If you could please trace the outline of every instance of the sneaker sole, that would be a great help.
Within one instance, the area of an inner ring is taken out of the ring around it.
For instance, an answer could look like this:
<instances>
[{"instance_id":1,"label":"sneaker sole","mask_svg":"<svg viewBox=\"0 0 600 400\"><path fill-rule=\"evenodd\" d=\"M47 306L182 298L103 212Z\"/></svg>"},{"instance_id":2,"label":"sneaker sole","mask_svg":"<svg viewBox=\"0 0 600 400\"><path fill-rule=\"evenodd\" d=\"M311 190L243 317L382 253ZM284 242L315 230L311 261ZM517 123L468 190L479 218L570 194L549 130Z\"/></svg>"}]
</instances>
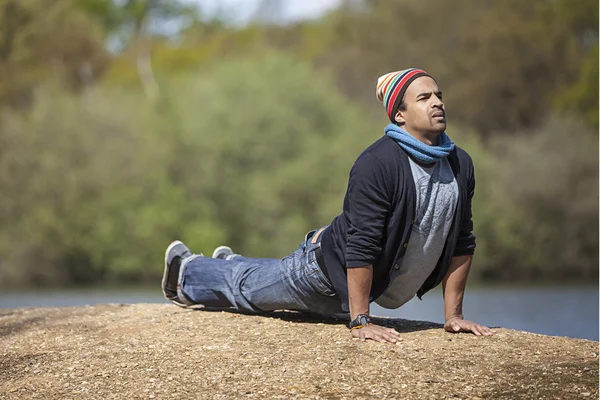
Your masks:
<instances>
[{"instance_id":1,"label":"sneaker sole","mask_svg":"<svg viewBox=\"0 0 600 400\"><path fill-rule=\"evenodd\" d=\"M164 297L168 300L174 304L183 308L187 307L186 305L169 297L165 290L167 282L169 269L168 258L170 252L176 245L183 244L180 240L176 240L171 243L167 248L165 252L164 263L164 269L162 282L161 287Z\"/></svg>"},{"instance_id":2,"label":"sneaker sole","mask_svg":"<svg viewBox=\"0 0 600 400\"><path fill-rule=\"evenodd\" d=\"M232 250L229 246L218 246L213 252L211 257L213 258L217 258L216 255L218 255L222 250L226 250L228 251L228 255L230 255L234 254Z\"/></svg>"}]
</instances>

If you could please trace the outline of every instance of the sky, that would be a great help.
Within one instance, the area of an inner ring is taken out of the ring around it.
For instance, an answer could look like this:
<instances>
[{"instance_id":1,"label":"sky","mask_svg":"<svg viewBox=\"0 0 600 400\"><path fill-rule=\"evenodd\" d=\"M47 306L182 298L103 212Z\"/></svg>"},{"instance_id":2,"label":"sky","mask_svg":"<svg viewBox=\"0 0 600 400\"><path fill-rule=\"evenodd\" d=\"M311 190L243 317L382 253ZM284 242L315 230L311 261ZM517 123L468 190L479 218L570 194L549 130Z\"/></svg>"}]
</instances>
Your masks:
<instances>
[{"instance_id":1,"label":"sky","mask_svg":"<svg viewBox=\"0 0 600 400\"><path fill-rule=\"evenodd\" d=\"M339 5L341 0L184 0L188 2L198 4L203 11L211 16L217 16L237 24L242 24L255 17L258 7L262 3L268 3L273 14L273 17L282 23L298 20L316 18Z\"/></svg>"}]
</instances>

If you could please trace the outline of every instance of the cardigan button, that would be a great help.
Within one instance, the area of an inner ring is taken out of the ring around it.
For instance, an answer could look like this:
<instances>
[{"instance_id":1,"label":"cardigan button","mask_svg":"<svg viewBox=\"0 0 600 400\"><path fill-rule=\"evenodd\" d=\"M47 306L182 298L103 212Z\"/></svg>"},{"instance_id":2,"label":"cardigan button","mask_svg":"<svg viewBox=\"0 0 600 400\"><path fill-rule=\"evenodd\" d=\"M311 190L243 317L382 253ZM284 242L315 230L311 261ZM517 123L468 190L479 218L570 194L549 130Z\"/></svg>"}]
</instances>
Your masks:
<instances>
[{"instance_id":1,"label":"cardigan button","mask_svg":"<svg viewBox=\"0 0 600 400\"><path fill-rule=\"evenodd\" d=\"M394 267L396 270L400 269L400 265L399 264L395 264L397 265L394 265Z\"/></svg>"},{"instance_id":2,"label":"cardigan button","mask_svg":"<svg viewBox=\"0 0 600 400\"><path fill-rule=\"evenodd\" d=\"M408 246L408 243L406 243L402 246L405 248L409 247Z\"/></svg>"}]
</instances>

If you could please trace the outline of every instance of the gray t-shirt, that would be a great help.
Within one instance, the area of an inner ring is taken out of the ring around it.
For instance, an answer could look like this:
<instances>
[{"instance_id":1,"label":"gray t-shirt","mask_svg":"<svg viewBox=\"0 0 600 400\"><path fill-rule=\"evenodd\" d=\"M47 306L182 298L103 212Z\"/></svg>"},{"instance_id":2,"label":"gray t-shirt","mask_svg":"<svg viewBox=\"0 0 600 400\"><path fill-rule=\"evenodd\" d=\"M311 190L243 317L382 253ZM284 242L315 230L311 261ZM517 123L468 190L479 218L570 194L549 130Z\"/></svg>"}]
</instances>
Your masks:
<instances>
[{"instance_id":1,"label":"gray t-shirt","mask_svg":"<svg viewBox=\"0 0 600 400\"><path fill-rule=\"evenodd\" d=\"M413 298L420 287L435 268L443 250L452 223L458 200L458 187L448 160L444 158L431 167L422 167L409 158L417 195L415 220L403 262L398 270L393 270L388 288L376 301L381 307L392 309L398 308Z\"/></svg>"}]
</instances>

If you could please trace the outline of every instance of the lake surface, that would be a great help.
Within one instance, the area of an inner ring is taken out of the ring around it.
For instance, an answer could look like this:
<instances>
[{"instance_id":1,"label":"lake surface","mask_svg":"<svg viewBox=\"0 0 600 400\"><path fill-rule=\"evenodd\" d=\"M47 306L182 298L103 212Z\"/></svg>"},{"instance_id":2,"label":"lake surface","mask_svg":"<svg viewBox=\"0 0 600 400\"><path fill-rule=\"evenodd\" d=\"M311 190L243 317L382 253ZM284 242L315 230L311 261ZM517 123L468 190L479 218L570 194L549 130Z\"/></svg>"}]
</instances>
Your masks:
<instances>
[{"instance_id":1,"label":"lake surface","mask_svg":"<svg viewBox=\"0 0 600 400\"><path fill-rule=\"evenodd\" d=\"M465 317L488 326L522 330L549 335L599 340L599 291L597 286L537 287L492 287L478 286L467 289L463 308ZM99 289L80 291L66 290L46 292L42 291L28 292L0 292L0 308L80 306L107 303L166 303L159 289L118 289L103 290ZM421 302L417 297L397 310L388 310L373 304L370 311L374 315L444 323L444 318L441 288L426 294Z\"/></svg>"}]
</instances>

